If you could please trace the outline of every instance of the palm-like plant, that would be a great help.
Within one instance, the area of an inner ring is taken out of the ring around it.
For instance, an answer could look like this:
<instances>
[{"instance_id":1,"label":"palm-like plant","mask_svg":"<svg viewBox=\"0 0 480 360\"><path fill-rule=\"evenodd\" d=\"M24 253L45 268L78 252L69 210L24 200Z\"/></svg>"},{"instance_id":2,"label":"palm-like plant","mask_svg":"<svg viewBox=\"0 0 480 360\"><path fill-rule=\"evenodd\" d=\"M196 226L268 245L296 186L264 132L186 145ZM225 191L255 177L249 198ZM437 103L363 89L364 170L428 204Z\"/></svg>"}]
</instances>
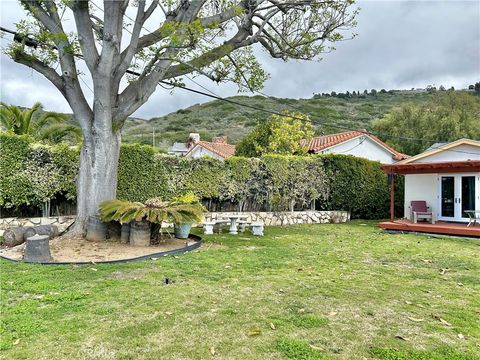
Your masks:
<instances>
[{"instance_id":1,"label":"palm-like plant","mask_svg":"<svg viewBox=\"0 0 480 360\"><path fill-rule=\"evenodd\" d=\"M52 112L45 112L35 118L36 113L42 110L42 105L38 102L33 105L31 109L21 110L18 106L6 104L2 102L0 105L0 126L5 130L10 131L18 135L30 135L39 140L46 140L54 143L63 141L68 139L77 142L81 139L81 132L80 127L67 123L67 115Z\"/></svg>"},{"instance_id":2,"label":"palm-like plant","mask_svg":"<svg viewBox=\"0 0 480 360\"><path fill-rule=\"evenodd\" d=\"M102 220L106 222L113 221L118 221L121 223L127 223L133 221L148 221L155 224L160 224L165 221L176 223L191 223L200 222L205 209L200 203L191 203L169 202L162 201L160 198L154 198L146 201L145 204L138 202L134 202L119 200L111 200L105 201L100 204L100 209L99 213Z\"/></svg>"}]
</instances>

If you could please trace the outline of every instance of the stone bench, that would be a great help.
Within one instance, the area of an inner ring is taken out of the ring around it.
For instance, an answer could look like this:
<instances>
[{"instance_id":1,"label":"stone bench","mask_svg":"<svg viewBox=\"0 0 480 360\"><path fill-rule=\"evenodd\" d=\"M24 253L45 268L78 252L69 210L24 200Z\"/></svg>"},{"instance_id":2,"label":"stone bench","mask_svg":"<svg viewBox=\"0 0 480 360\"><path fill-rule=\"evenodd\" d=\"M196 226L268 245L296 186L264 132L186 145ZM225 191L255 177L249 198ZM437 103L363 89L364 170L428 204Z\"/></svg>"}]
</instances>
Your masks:
<instances>
[{"instance_id":1,"label":"stone bench","mask_svg":"<svg viewBox=\"0 0 480 360\"><path fill-rule=\"evenodd\" d=\"M243 221L239 220L241 221L237 221L237 223L239 227L239 231L241 232L245 232L246 228L246 226L248 226L252 224L252 222L247 221Z\"/></svg>"},{"instance_id":2,"label":"stone bench","mask_svg":"<svg viewBox=\"0 0 480 360\"><path fill-rule=\"evenodd\" d=\"M211 221L205 222L203 223L204 227L204 233L205 235L209 235L214 233L214 227L219 226L224 224L228 224L231 222L228 220L217 220L215 221ZM220 233L220 228L219 231Z\"/></svg>"},{"instance_id":3,"label":"stone bench","mask_svg":"<svg viewBox=\"0 0 480 360\"><path fill-rule=\"evenodd\" d=\"M264 236L264 223L262 222L254 222L250 224L252 229L253 235L258 236Z\"/></svg>"}]
</instances>

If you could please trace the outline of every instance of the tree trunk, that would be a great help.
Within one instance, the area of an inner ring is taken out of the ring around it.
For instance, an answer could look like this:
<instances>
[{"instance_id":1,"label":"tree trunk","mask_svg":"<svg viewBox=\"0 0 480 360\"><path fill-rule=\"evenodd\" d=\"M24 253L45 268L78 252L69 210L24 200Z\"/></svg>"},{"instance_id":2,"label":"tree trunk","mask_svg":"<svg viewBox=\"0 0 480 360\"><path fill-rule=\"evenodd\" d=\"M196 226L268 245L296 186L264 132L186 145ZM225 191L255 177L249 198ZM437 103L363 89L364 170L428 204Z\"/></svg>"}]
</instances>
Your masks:
<instances>
[{"instance_id":1,"label":"tree trunk","mask_svg":"<svg viewBox=\"0 0 480 360\"><path fill-rule=\"evenodd\" d=\"M112 129L111 111L106 111L102 109L102 111L95 111L92 133L87 136L85 136L80 156L80 163L79 174L77 180L77 217L73 231L84 235L86 231L88 217L98 215L99 205L102 201L116 198L117 180L118 175L117 173L121 139L120 130L114 131Z\"/></svg>"}]
</instances>

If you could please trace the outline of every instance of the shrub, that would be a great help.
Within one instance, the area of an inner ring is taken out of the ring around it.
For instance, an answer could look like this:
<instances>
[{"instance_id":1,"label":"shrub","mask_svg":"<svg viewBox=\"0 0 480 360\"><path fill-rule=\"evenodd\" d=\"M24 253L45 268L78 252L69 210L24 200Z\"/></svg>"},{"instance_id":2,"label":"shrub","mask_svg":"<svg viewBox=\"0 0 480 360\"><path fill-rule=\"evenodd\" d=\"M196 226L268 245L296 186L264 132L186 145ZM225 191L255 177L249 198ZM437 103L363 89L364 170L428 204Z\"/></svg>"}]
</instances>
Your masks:
<instances>
[{"instance_id":1,"label":"shrub","mask_svg":"<svg viewBox=\"0 0 480 360\"><path fill-rule=\"evenodd\" d=\"M387 217L389 206L389 186L386 175L380 170L380 163L367 160L346 155L322 155L324 167L328 181L328 186L330 193L327 201L322 204L322 208L327 209L345 210L350 211L353 218L363 218L367 219Z\"/></svg>"},{"instance_id":2,"label":"shrub","mask_svg":"<svg viewBox=\"0 0 480 360\"><path fill-rule=\"evenodd\" d=\"M158 197L168 202L191 191L204 202L237 206L238 210L270 210L277 211L309 208L315 203L317 209L350 211L353 218L388 218L389 202L389 187L386 175L381 171L379 163L346 155L320 155L298 156L267 155L260 158L231 157L224 162L211 158L189 159L161 154L157 149L147 145L126 144L121 147L118 176L117 199L133 202L144 202L149 199ZM75 199L75 179L78 171L79 149L64 145L54 146L36 145L27 137L0 133L0 207L20 209L24 206L41 205L46 201L57 198L70 200ZM396 206L399 211L403 204L403 180L396 181Z\"/></svg>"},{"instance_id":3,"label":"shrub","mask_svg":"<svg viewBox=\"0 0 480 360\"><path fill-rule=\"evenodd\" d=\"M74 199L76 195L75 188L75 179L78 169L78 163L79 153L77 148L71 148L66 145L51 146L35 144L30 137L14 135L6 133L0 133L0 205L9 208L24 205L31 205L40 206L46 201L54 198L57 194L61 194L68 199Z\"/></svg>"}]
</instances>

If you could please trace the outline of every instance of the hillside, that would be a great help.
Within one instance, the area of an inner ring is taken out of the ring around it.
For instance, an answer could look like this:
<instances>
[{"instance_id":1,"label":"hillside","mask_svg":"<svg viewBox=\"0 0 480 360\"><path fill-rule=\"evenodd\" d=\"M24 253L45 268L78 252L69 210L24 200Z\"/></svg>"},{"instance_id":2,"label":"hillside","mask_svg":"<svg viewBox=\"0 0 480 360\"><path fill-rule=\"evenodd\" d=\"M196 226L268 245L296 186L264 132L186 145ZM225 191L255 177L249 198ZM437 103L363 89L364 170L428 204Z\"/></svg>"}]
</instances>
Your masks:
<instances>
[{"instance_id":1,"label":"hillside","mask_svg":"<svg viewBox=\"0 0 480 360\"><path fill-rule=\"evenodd\" d=\"M312 120L326 124L322 127L316 126L318 132L330 133L342 131L329 125L340 126L355 129L368 129L372 120L376 119L392 109L404 103L419 103L427 101L432 95L426 92L404 91L396 91L392 93L379 93L375 95L362 95L350 98L322 97L315 99L296 99L268 98L261 96L241 96L229 97L230 100L258 108L259 110L252 109L218 100L195 105L161 117L153 118L147 121L136 119L127 121L123 133L123 141L128 142L152 143L152 128L155 127L156 139L156 144L166 146L175 141L184 141L190 132L199 132L202 138L207 140L214 136L227 135L230 142L235 142L253 128L257 122L271 116L260 109L279 111L287 110L292 111L300 111L310 115Z\"/></svg>"}]
</instances>

